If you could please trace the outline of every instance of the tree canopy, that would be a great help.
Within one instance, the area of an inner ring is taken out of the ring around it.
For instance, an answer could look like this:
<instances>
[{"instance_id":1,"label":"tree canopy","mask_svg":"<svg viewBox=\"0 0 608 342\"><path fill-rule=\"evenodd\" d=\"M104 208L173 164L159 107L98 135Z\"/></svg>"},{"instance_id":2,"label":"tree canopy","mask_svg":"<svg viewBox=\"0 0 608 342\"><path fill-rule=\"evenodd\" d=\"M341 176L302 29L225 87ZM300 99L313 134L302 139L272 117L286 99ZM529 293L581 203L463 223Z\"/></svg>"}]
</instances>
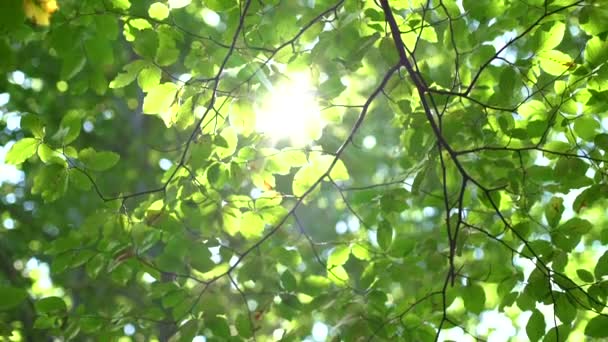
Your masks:
<instances>
[{"instance_id":1,"label":"tree canopy","mask_svg":"<svg viewBox=\"0 0 608 342\"><path fill-rule=\"evenodd\" d=\"M122 341L373 341L500 340L562 341L608 338L608 209L608 11L603 0L89 0L5 0L0 3L0 145L4 161L0 166L0 335L12 341L75 340Z\"/></svg>"}]
</instances>

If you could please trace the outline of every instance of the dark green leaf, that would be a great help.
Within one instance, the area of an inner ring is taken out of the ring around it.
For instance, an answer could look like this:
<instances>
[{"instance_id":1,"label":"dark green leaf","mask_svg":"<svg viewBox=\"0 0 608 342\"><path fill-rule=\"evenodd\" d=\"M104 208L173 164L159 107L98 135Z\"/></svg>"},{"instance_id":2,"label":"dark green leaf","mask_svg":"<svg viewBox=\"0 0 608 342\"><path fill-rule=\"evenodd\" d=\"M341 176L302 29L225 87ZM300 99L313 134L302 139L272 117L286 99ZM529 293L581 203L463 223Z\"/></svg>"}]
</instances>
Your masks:
<instances>
[{"instance_id":1,"label":"dark green leaf","mask_svg":"<svg viewBox=\"0 0 608 342\"><path fill-rule=\"evenodd\" d=\"M540 341L541 337L545 335L545 321L544 317L542 313L536 309L534 309L526 325L526 331L528 338L532 341Z\"/></svg>"},{"instance_id":2,"label":"dark green leaf","mask_svg":"<svg viewBox=\"0 0 608 342\"><path fill-rule=\"evenodd\" d=\"M0 286L0 310L7 310L15 307L19 305L27 298L28 294L24 289L16 287L6 286Z\"/></svg>"}]
</instances>

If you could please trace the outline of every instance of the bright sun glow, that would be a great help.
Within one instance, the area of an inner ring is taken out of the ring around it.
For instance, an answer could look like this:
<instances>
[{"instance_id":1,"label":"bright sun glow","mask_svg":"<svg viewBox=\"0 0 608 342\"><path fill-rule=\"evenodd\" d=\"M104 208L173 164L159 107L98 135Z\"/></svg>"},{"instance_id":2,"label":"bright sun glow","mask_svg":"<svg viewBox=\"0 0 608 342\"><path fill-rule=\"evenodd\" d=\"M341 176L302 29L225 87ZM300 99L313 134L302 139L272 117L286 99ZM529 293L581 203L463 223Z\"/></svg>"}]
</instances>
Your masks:
<instances>
[{"instance_id":1,"label":"bright sun glow","mask_svg":"<svg viewBox=\"0 0 608 342\"><path fill-rule=\"evenodd\" d=\"M290 75L288 80L275 85L256 109L256 130L265 134L274 142L284 139L288 139L292 145L301 146L320 138L325 124L321 117L320 108L315 96L315 91L312 86L308 75L302 73Z\"/></svg>"}]
</instances>

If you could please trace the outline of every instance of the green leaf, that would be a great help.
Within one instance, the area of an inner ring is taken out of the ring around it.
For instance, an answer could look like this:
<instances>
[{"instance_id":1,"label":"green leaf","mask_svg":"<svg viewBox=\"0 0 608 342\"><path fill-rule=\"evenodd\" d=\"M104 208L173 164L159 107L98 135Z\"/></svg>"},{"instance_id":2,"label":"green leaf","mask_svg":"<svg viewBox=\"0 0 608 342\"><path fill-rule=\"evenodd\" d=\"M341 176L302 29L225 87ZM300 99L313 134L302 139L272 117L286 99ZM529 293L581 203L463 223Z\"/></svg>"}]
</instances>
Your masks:
<instances>
[{"instance_id":1,"label":"green leaf","mask_svg":"<svg viewBox=\"0 0 608 342\"><path fill-rule=\"evenodd\" d=\"M553 197L545 207L545 217L550 227L556 227L559 223L563 212L565 208L563 204L563 198L559 197Z\"/></svg>"},{"instance_id":2,"label":"green leaf","mask_svg":"<svg viewBox=\"0 0 608 342\"><path fill-rule=\"evenodd\" d=\"M235 326L240 336L244 338L249 338L253 336L253 330L249 316L246 314L239 314L236 319Z\"/></svg>"},{"instance_id":3,"label":"green leaf","mask_svg":"<svg viewBox=\"0 0 608 342\"><path fill-rule=\"evenodd\" d=\"M84 44L86 55L90 65L96 69L103 69L106 65L110 65L114 64L114 58L112 45L110 41L99 36L93 36L92 38L85 41Z\"/></svg>"},{"instance_id":4,"label":"green leaf","mask_svg":"<svg viewBox=\"0 0 608 342\"><path fill-rule=\"evenodd\" d=\"M104 171L109 169L113 167L119 160L120 156L114 152L106 151L97 152L92 148L85 148L78 153L78 158L85 166L87 168L94 171Z\"/></svg>"},{"instance_id":5,"label":"green leaf","mask_svg":"<svg viewBox=\"0 0 608 342\"><path fill-rule=\"evenodd\" d=\"M83 69L86 64L86 60L85 56L81 51L77 50L73 50L66 54L62 61L62 64L60 72L60 78L67 81L71 79L79 73Z\"/></svg>"},{"instance_id":6,"label":"green leaf","mask_svg":"<svg viewBox=\"0 0 608 342\"><path fill-rule=\"evenodd\" d=\"M587 220L576 217L574 217L569 220L557 228L561 232L567 235L582 235L588 233L593 227L591 223Z\"/></svg>"},{"instance_id":7,"label":"green leaf","mask_svg":"<svg viewBox=\"0 0 608 342\"><path fill-rule=\"evenodd\" d=\"M123 68L124 72L119 74L110 82L109 87L113 89L125 87L134 81L140 71L146 66L146 62L142 60L136 60L132 62L127 64Z\"/></svg>"},{"instance_id":8,"label":"green leaf","mask_svg":"<svg viewBox=\"0 0 608 342\"><path fill-rule=\"evenodd\" d=\"M157 114L162 113L168 111L170 106L175 102L178 88L174 83L163 83L151 89L148 93L144 99L143 106L143 112L146 114Z\"/></svg>"},{"instance_id":9,"label":"green leaf","mask_svg":"<svg viewBox=\"0 0 608 342\"><path fill-rule=\"evenodd\" d=\"M587 270L583 269L578 269L576 272L579 278L585 282L590 283L594 282L595 280L593 274Z\"/></svg>"},{"instance_id":10,"label":"green leaf","mask_svg":"<svg viewBox=\"0 0 608 342\"><path fill-rule=\"evenodd\" d=\"M69 144L75 140L80 134L82 126L82 114L77 111L69 111L62 119L58 131L53 135L52 139L61 143L62 145Z\"/></svg>"},{"instance_id":11,"label":"green leaf","mask_svg":"<svg viewBox=\"0 0 608 342\"><path fill-rule=\"evenodd\" d=\"M608 251L607 251L599 258L597 262L594 270L594 274L596 279L601 279L603 276L608 275Z\"/></svg>"},{"instance_id":12,"label":"green leaf","mask_svg":"<svg viewBox=\"0 0 608 342\"><path fill-rule=\"evenodd\" d=\"M601 134L596 135L594 139L594 144L598 147L605 151L608 151L608 134L601 133Z\"/></svg>"},{"instance_id":13,"label":"green leaf","mask_svg":"<svg viewBox=\"0 0 608 342\"><path fill-rule=\"evenodd\" d=\"M148 28L134 31L134 37L133 48L136 53L141 56L145 58L150 60L154 59L155 54L159 44L157 32L156 32ZM148 22L144 20L142 23L145 23L149 26ZM133 22L129 22L129 24L133 25Z\"/></svg>"},{"instance_id":14,"label":"green leaf","mask_svg":"<svg viewBox=\"0 0 608 342\"><path fill-rule=\"evenodd\" d=\"M600 123L592 117L588 116L584 116L579 118L574 121L574 131L578 136L584 140L589 141L593 141L596 134L600 128Z\"/></svg>"},{"instance_id":15,"label":"green leaf","mask_svg":"<svg viewBox=\"0 0 608 342\"><path fill-rule=\"evenodd\" d=\"M24 289L15 287L7 286L0 286L0 310L6 310L11 309L19 305L27 298L28 294Z\"/></svg>"},{"instance_id":16,"label":"green leaf","mask_svg":"<svg viewBox=\"0 0 608 342\"><path fill-rule=\"evenodd\" d=\"M64 301L59 297L47 297L39 300L35 302L35 308L38 313L55 314L59 314L63 313L67 311L67 307Z\"/></svg>"},{"instance_id":17,"label":"green leaf","mask_svg":"<svg viewBox=\"0 0 608 342\"><path fill-rule=\"evenodd\" d=\"M591 67L596 67L606 62L608 58L608 43L604 40L600 39L597 35L588 40L586 45L584 55L585 61L591 65Z\"/></svg>"},{"instance_id":18,"label":"green leaf","mask_svg":"<svg viewBox=\"0 0 608 342\"><path fill-rule=\"evenodd\" d=\"M562 324L556 327L552 327L547 333L544 339L543 338L543 342L563 342L568 341L568 336L570 333L571 329L569 324Z\"/></svg>"},{"instance_id":19,"label":"green leaf","mask_svg":"<svg viewBox=\"0 0 608 342\"><path fill-rule=\"evenodd\" d=\"M67 190L68 183L67 172L65 168L56 164L52 164L44 167L34 178L34 182L32 188L32 194L40 194L45 202L52 202L64 195Z\"/></svg>"},{"instance_id":20,"label":"green leaf","mask_svg":"<svg viewBox=\"0 0 608 342\"><path fill-rule=\"evenodd\" d=\"M383 220L379 222L377 232L377 238L378 244L382 250L387 251L389 250L392 243L393 237L393 229L391 225L388 221Z\"/></svg>"},{"instance_id":21,"label":"green leaf","mask_svg":"<svg viewBox=\"0 0 608 342\"><path fill-rule=\"evenodd\" d=\"M567 294L559 293L554 293L555 299L554 307L556 315L562 323L566 324L570 324L576 318L577 310L576 306L569 300Z\"/></svg>"},{"instance_id":22,"label":"green leaf","mask_svg":"<svg viewBox=\"0 0 608 342\"><path fill-rule=\"evenodd\" d=\"M297 280L289 270L285 270L282 274L280 279L281 285L286 291L295 291L297 288Z\"/></svg>"},{"instance_id":23,"label":"green leaf","mask_svg":"<svg viewBox=\"0 0 608 342\"><path fill-rule=\"evenodd\" d=\"M577 196L573 204L573 209L576 213L580 213L583 209L587 208L591 208L597 201L603 198L602 194L608 193L608 185L604 184L596 184L598 185L593 185L586 189L581 193Z\"/></svg>"},{"instance_id":24,"label":"green leaf","mask_svg":"<svg viewBox=\"0 0 608 342\"><path fill-rule=\"evenodd\" d=\"M484 310L486 298L484 288L476 284L472 284L467 286L462 289L462 299L464 303L466 309L474 313L479 314Z\"/></svg>"},{"instance_id":25,"label":"green leaf","mask_svg":"<svg viewBox=\"0 0 608 342\"><path fill-rule=\"evenodd\" d=\"M155 60L158 65L163 66L167 66L172 64L176 62L179 57L180 53L180 49L176 45L178 40L182 40L182 37L174 30L161 26L158 32L158 47L157 51L155 55Z\"/></svg>"},{"instance_id":26,"label":"green leaf","mask_svg":"<svg viewBox=\"0 0 608 342\"><path fill-rule=\"evenodd\" d=\"M217 337L228 338L231 336L230 332L230 328L225 318L220 316L216 316L214 317L210 317L205 319L206 327L212 331L213 335Z\"/></svg>"},{"instance_id":27,"label":"green leaf","mask_svg":"<svg viewBox=\"0 0 608 342\"><path fill-rule=\"evenodd\" d=\"M5 157L5 163L15 165L21 164L30 157L34 155L36 152L39 142L36 138L23 138L12 145L10 149L7 153Z\"/></svg>"},{"instance_id":28,"label":"green leaf","mask_svg":"<svg viewBox=\"0 0 608 342\"><path fill-rule=\"evenodd\" d=\"M21 117L20 124L21 128L29 131L33 134L35 138L42 139L45 137L45 126L39 115L31 114L27 114Z\"/></svg>"},{"instance_id":29,"label":"green leaf","mask_svg":"<svg viewBox=\"0 0 608 342\"><path fill-rule=\"evenodd\" d=\"M169 9L165 4L158 2L156 2L149 6L148 13L150 17L161 21L165 19L169 16Z\"/></svg>"},{"instance_id":30,"label":"green leaf","mask_svg":"<svg viewBox=\"0 0 608 342\"><path fill-rule=\"evenodd\" d=\"M608 329L605 328L608 326L608 317L603 315L599 315L594 317L588 321L584 331L585 335L595 338L603 338L608 337Z\"/></svg>"}]
</instances>

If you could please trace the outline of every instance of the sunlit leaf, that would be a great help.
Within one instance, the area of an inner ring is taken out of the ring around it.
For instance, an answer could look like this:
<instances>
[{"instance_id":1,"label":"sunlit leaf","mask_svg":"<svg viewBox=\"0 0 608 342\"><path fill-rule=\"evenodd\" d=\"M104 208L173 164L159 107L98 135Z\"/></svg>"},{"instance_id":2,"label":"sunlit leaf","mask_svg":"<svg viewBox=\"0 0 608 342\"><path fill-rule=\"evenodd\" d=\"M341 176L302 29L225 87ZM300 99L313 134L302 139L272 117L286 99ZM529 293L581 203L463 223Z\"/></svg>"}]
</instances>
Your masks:
<instances>
[{"instance_id":1,"label":"sunlit leaf","mask_svg":"<svg viewBox=\"0 0 608 342\"><path fill-rule=\"evenodd\" d=\"M118 154L108 151L104 151L98 152L91 148L87 148L80 151L78 155L79 160L89 169L96 171L104 171L113 167L117 163L120 158Z\"/></svg>"},{"instance_id":2,"label":"sunlit leaf","mask_svg":"<svg viewBox=\"0 0 608 342\"><path fill-rule=\"evenodd\" d=\"M156 3L151 4L148 10L148 15L149 13L150 17L158 20L162 20L166 19L169 15L169 9L165 4L158 2L154 2Z\"/></svg>"},{"instance_id":3,"label":"sunlit leaf","mask_svg":"<svg viewBox=\"0 0 608 342\"><path fill-rule=\"evenodd\" d=\"M12 145L5 157L5 162L8 164L18 165L21 164L30 157L36 153L37 148L39 144L38 140L34 138L23 138Z\"/></svg>"},{"instance_id":4,"label":"sunlit leaf","mask_svg":"<svg viewBox=\"0 0 608 342\"><path fill-rule=\"evenodd\" d=\"M143 106L143 112L146 114L160 114L158 113L166 112L175 101L178 88L174 83L163 83L156 86L150 90L144 99Z\"/></svg>"}]
</instances>

